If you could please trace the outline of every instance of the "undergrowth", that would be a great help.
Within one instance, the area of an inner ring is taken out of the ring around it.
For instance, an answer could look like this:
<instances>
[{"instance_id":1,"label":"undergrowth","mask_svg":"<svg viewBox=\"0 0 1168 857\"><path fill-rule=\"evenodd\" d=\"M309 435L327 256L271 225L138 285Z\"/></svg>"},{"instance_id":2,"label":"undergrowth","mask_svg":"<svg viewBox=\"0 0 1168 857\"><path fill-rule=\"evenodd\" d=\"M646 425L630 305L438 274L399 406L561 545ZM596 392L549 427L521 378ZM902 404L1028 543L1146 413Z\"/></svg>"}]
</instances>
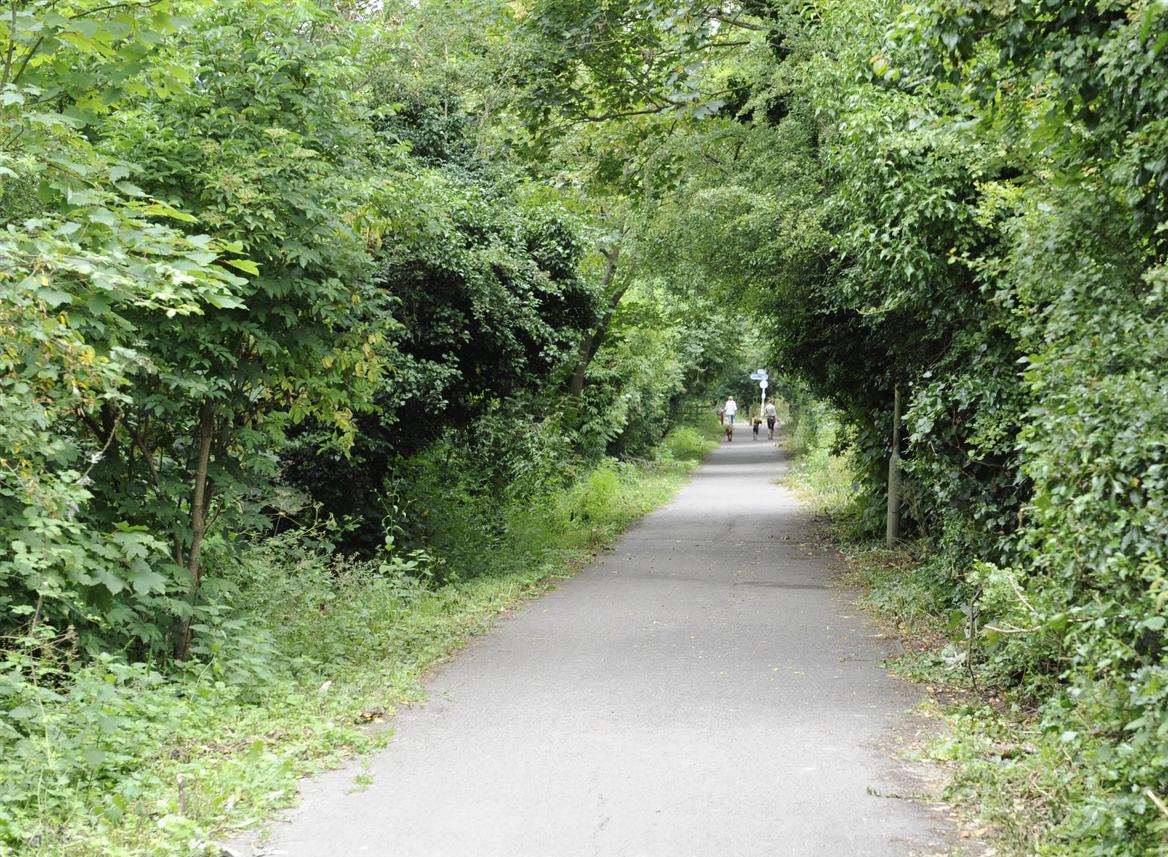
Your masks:
<instances>
[{"instance_id":1,"label":"undergrowth","mask_svg":"<svg viewBox=\"0 0 1168 857\"><path fill-rule=\"evenodd\" d=\"M832 511L844 508L855 492L855 481L847 453L838 449L838 426L834 420L826 419L817 407L803 410L798 420L781 427L783 444L794 459L787 479L806 501L819 511Z\"/></svg>"},{"instance_id":2,"label":"undergrowth","mask_svg":"<svg viewBox=\"0 0 1168 857\"><path fill-rule=\"evenodd\" d=\"M788 477L793 488L825 515L827 533L847 561L846 582L862 590L861 602L886 629L900 637L904 651L889 664L899 675L928 685L946 728L925 752L948 770L949 780L942 797L961 809L970 827L986 838L989 853L1000 855L1076 855L1107 852L1084 850L1082 831L1066 823L1072 811L1096 824L1106 824L1108 767L1125 764L1112 743L1075 729L1073 719L1044 710L1035 686L1004 685L986 668L982 628L970 632L968 591L963 591L943 552L922 538L889 549L860 532L850 505L854 500L848 451L837 449L834 424L829 419L810 433L793 433L787 446L797 456ZM1167 845L1138 848L1149 857L1168 853ZM1167 813L1148 790L1149 811Z\"/></svg>"},{"instance_id":3,"label":"undergrowth","mask_svg":"<svg viewBox=\"0 0 1168 857\"><path fill-rule=\"evenodd\" d=\"M509 607L567 575L640 516L666 501L711 444L698 429L681 428L668 435L656 460L634 463L604 460L545 497L504 510L509 522L484 564L473 570L446 567L422 551L398 551L380 559L359 561L337 555L326 533L300 531L273 536L244 549L228 583L236 611L220 630L213 656L174 673L110 653L82 662L68 630L40 626L29 636L4 641L0 664L0 853L69 857L218 854L215 837L258 822L295 799L297 778L384 745L389 732L363 727L391 717L395 707L422 696L421 676Z\"/></svg>"}]
</instances>

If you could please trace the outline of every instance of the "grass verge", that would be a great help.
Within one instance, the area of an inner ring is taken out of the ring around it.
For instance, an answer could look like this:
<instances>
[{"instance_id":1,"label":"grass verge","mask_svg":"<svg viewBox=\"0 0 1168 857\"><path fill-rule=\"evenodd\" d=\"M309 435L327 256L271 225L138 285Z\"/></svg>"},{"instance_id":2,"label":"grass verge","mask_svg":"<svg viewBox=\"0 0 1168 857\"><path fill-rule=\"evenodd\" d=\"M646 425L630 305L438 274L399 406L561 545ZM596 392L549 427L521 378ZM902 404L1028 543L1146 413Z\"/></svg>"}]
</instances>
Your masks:
<instances>
[{"instance_id":1,"label":"grass verge","mask_svg":"<svg viewBox=\"0 0 1168 857\"><path fill-rule=\"evenodd\" d=\"M333 556L325 545L299 535L273 538L244 549L235 578L242 610L232 645L184 673L162 675L148 666L105 654L80 667L73 663L67 632L5 647L0 686L8 712L26 718L24 734L0 734L0 853L71 857L220 854L216 839L235 829L252 826L295 799L298 778L383 746L389 732L363 727L392 717L395 707L421 698L423 675L491 625L497 615L579 568L594 551L612 542L631 522L668 500L700 458L714 446L704 430L683 428L669 434L656 460L634 463L603 461L537 507L516 510L495 555L507 558L471 577L433 585L413 558L360 563Z\"/></svg>"}]
</instances>

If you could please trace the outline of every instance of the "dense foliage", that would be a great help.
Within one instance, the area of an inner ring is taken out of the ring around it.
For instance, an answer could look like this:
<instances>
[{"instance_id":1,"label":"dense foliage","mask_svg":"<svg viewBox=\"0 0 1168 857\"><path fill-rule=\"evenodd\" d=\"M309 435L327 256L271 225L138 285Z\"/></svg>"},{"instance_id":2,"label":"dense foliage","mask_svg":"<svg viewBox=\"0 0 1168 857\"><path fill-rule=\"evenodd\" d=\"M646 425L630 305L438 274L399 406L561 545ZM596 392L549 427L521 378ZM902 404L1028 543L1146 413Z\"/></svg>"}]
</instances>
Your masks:
<instances>
[{"instance_id":1,"label":"dense foliage","mask_svg":"<svg viewBox=\"0 0 1168 857\"><path fill-rule=\"evenodd\" d=\"M738 356L736 341L723 348L732 313L698 290L652 279L634 251L642 227L628 183L609 182L598 205L602 159L577 140L550 154L524 130L519 18L506 4L336 4L311 0L58 0L11 4L0 18L0 763L0 848L42 853L204 853L209 833L280 802L280 789L313 758L353 740L353 707L396 698L422 669L527 587L661 499L708 443L679 424ZM605 272L615 209L627 212L625 266ZM316 690L335 681L349 689L330 702ZM273 712L301 707L300 721Z\"/></svg>"},{"instance_id":2,"label":"dense foliage","mask_svg":"<svg viewBox=\"0 0 1168 857\"><path fill-rule=\"evenodd\" d=\"M67 830L110 782L125 792L95 826L152 817L140 795L167 802L168 843L194 840L161 779L137 780L145 758L116 736L124 729L152 748L219 738L168 709L210 699L227 710L253 712L249 686L303 698L290 664L342 660L363 648L351 622L369 622L411 652L413 605L456 602L477 576L515 574L558 529L591 533L639 478L627 461L691 456L700 441L666 432L728 392L752 401L743 370L768 362L802 437L825 415L858 476L853 515L862 533L880 528L895 390L904 396L905 535L917 543L920 601L953 618L952 669L1021 711L1037 711L1045 758L1077 759L1055 776L1031 844L1049 853L1154 854L1168 835L1167 374L1168 10L1151 1L757 0L331 3L320 0L59 0L12 4L0 22L0 746L12 769L50 772L0 789L0 844L68 849ZM327 613L340 642L309 640L295 609ZM383 606L383 614L329 612L357 592Z\"/></svg>"},{"instance_id":3,"label":"dense foliage","mask_svg":"<svg viewBox=\"0 0 1168 857\"><path fill-rule=\"evenodd\" d=\"M964 643L953 651L952 668L1026 709L1037 703L1049 745L1079 763L1058 779L1032 843L1044 853L1158 854L1168 834L1168 676L1165 446L1165 210L1168 16L1162 4L1141 2L796 2L660 4L649 0L591 6L544 0L532 31L549 52L546 109L585 122L606 117L686 129L672 148L680 190L655 218L675 263L728 286L757 317L793 399L820 399L834 406L859 479L855 511L860 526L874 533L881 523L895 388L905 396L906 534L929 544L918 573Z\"/></svg>"}]
</instances>

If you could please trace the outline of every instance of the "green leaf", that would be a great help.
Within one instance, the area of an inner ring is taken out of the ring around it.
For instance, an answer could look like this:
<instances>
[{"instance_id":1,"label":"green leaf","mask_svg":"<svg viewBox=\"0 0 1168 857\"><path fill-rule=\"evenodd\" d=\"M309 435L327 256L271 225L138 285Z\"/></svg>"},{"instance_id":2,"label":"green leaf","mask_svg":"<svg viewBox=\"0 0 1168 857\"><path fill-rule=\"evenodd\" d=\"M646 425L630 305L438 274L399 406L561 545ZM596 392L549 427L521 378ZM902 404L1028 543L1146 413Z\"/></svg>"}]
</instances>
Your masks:
<instances>
[{"instance_id":1,"label":"green leaf","mask_svg":"<svg viewBox=\"0 0 1168 857\"><path fill-rule=\"evenodd\" d=\"M46 303L51 308L55 308L73 300L73 295L67 292L57 289L49 287L44 287L37 290L38 297Z\"/></svg>"},{"instance_id":2,"label":"green leaf","mask_svg":"<svg viewBox=\"0 0 1168 857\"><path fill-rule=\"evenodd\" d=\"M237 259L227 258L220 261L246 273L256 276L260 274L259 266L254 261L246 259Z\"/></svg>"},{"instance_id":3,"label":"green leaf","mask_svg":"<svg viewBox=\"0 0 1168 857\"><path fill-rule=\"evenodd\" d=\"M140 208L141 213L148 215L156 215L187 223L197 223L198 219L190 214L161 201L155 201Z\"/></svg>"},{"instance_id":4,"label":"green leaf","mask_svg":"<svg viewBox=\"0 0 1168 857\"><path fill-rule=\"evenodd\" d=\"M166 590L167 580L164 576L146 567L132 571L130 578L130 582L134 590L142 595L152 592L162 592Z\"/></svg>"},{"instance_id":5,"label":"green leaf","mask_svg":"<svg viewBox=\"0 0 1168 857\"><path fill-rule=\"evenodd\" d=\"M133 197L142 197L146 196L145 191L136 185L127 181L115 181L115 186L124 193Z\"/></svg>"}]
</instances>

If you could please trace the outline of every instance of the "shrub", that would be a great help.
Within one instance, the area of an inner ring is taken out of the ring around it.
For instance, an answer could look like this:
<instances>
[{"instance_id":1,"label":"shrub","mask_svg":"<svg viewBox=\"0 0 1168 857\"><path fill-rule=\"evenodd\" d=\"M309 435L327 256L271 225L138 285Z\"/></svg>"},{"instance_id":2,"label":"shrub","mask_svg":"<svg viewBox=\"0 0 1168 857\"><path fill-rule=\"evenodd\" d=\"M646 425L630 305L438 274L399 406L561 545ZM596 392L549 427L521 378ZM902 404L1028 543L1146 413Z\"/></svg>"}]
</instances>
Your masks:
<instances>
[{"instance_id":1,"label":"shrub","mask_svg":"<svg viewBox=\"0 0 1168 857\"><path fill-rule=\"evenodd\" d=\"M701 460L710 450L710 440L697 429L691 426L681 426L672 430L664 439L662 447L674 460L681 461L696 462Z\"/></svg>"}]
</instances>

